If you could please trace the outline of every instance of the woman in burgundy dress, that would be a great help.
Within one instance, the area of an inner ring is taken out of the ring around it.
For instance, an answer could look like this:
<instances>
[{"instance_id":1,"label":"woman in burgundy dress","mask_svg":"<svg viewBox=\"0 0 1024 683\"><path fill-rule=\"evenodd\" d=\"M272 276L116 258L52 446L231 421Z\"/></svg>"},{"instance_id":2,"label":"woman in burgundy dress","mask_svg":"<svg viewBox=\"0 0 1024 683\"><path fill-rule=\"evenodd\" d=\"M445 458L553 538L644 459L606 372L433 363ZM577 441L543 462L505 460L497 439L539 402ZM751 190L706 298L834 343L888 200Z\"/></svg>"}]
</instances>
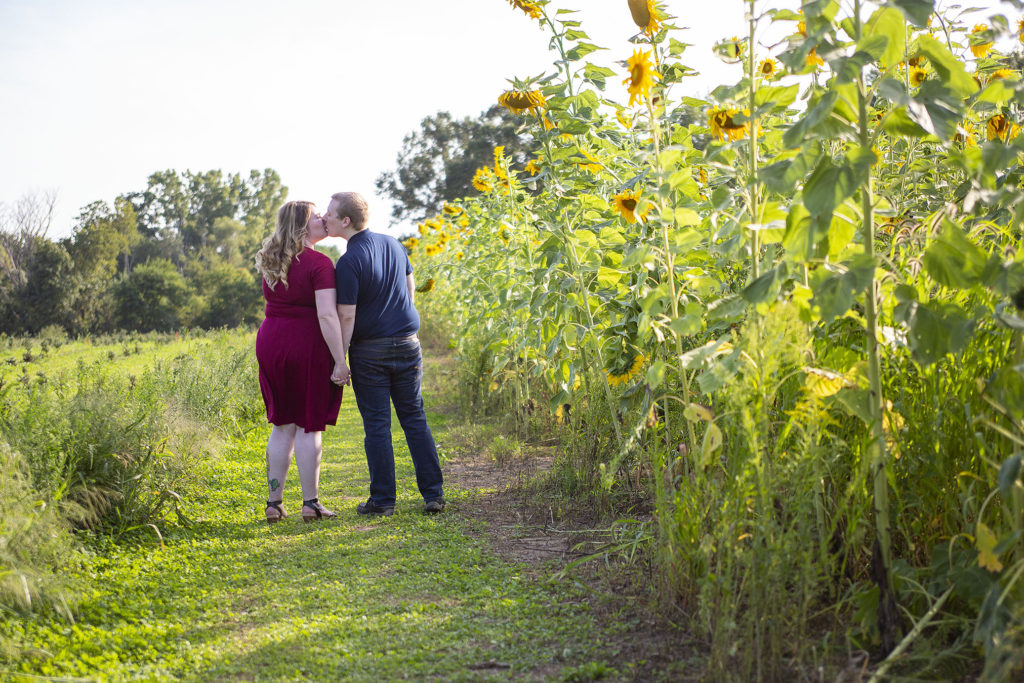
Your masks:
<instances>
[{"instance_id":1,"label":"woman in burgundy dress","mask_svg":"<svg viewBox=\"0 0 1024 683\"><path fill-rule=\"evenodd\" d=\"M269 422L273 424L266 451L268 490L266 518L270 524L287 517L281 505L285 480L293 451L299 475L303 497L302 517L306 521L336 517L318 501L318 483L322 449L322 433L327 425L336 424L343 388L334 378L348 377L336 304L334 265L330 258L314 250L313 245L327 236L324 223L311 202L287 202L278 213L276 230L264 243L255 259L257 268L263 277L263 293L266 300L265 317L256 337L256 353L259 366L259 380Z\"/></svg>"}]
</instances>

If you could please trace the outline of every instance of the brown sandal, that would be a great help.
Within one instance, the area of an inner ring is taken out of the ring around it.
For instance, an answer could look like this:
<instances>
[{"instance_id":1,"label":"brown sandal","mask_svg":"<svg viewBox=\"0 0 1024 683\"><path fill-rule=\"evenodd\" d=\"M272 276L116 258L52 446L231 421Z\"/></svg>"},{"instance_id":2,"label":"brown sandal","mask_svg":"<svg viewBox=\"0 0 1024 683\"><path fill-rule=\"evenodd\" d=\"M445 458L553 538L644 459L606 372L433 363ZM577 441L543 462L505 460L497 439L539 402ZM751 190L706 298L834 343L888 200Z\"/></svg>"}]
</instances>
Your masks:
<instances>
[{"instance_id":1,"label":"brown sandal","mask_svg":"<svg viewBox=\"0 0 1024 683\"><path fill-rule=\"evenodd\" d=\"M304 522L308 523L314 521L318 521L322 519L328 519L335 518L337 515L319 503L318 498L303 501L302 515Z\"/></svg>"}]
</instances>

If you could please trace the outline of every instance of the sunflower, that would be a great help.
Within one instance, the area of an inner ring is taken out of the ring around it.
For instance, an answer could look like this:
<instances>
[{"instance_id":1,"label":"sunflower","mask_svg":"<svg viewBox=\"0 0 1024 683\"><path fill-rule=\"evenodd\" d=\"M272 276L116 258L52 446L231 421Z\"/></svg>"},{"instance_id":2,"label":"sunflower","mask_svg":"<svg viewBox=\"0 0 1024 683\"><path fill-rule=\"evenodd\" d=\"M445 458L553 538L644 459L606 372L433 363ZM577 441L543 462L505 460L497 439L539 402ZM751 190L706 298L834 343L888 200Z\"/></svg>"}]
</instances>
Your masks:
<instances>
[{"instance_id":1,"label":"sunflower","mask_svg":"<svg viewBox=\"0 0 1024 683\"><path fill-rule=\"evenodd\" d=\"M806 59L807 66L812 66L817 67L824 66L825 63L823 59L818 56L816 52L816 48L812 48Z\"/></svg>"},{"instance_id":2,"label":"sunflower","mask_svg":"<svg viewBox=\"0 0 1024 683\"><path fill-rule=\"evenodd\" d=\"M1024 43L1024 18L1021 18L1018 23L1018 38L1021 43Z\"/></svg>"},{"instance_id":3,"label":"sunflower","mask_svg":"<svg viewBox=\"0 0 1024 683\"><path fill-rule=\"evenodd\" d=\"M428 278L424 284L416 288L416 292L428 292L433 289L435 285L435 280L432 278Z\"/></svg>"},{"instance_id":4,"label":"sunflower","mask_svg":"<svg viewBox=\"0 0 1024 683\"><path fill-rule=\"evenodd\" d=\"M463 209L458 206L453 206L445 203L442 208L443 212L453 216L457 216L463 213Z\"/></svg>"},{"instance_id":5,"label":"sunflower","mask_svg":"<svg viewBox=\"0 0 1024 683\"><path fill-rule=\"evenodd\" d=\"M628 0L629 9L635 24L645 33L652 36L660 30L664 17L661 11L653 0Z\"/></svg>"},{"instance_id":6,"label":"sunflower","mask_svg":"<svg viewBox=\"0 0 1024 683\"><path fill-rule=\"evenodd\" d=\"M583 150L578 150L578 154L582 156L582 159L574 159L574 163L581 169L593 173L597 173L604 167L599 160L591 154Z\"/></svg>"},{"instance_id":7,"label":"sunflower","mask_svg":"<svg viewBox=\"0 0 1024 683\"><path fill-rule=\"evenodd\" d=\"M514 114L518 114L526 112L538 113L540 109L546 104L546 100L543 94L537 90L524 91L518 90L508 90L498 97L498 103Z\"/></svg>"},{"instance_id":8,"label":"sunflower","mask_svg":"<svg viewBox=\"0 0 1024 683\"><path fill-rule=\"evenodd\" d=\"M608 384L614 386L630 382L643 368L648 359L642 354L637 354L632 358L630 366L620 373L613 372L612 370L605 370Z\"/></svg>"},{"instance_id":9,"label":"sunflower","mask_svg":"<svg viewBox=\"0 0 1024 683\"><path fill-rule=\"evenodd\" d=\"M714 45L714 51L727 62L734 63L743 58L746 50L746 39L735 36L729 39L724 40Z\"/></svg>"},{"instance_id":10,"label":"sunflower","mask_svg":"<svg viewBox=\"0 0 1024 683\"><path fill-rule=\"evenodd\" d=\"M758 73L763 77L767 79L771 79L776 76L779 70L778 65L773 59L767 58L761 62L758 68Z\"/></svg>"},{"instance_id":11,"label":"sunflower","mask_svg":"<svg viewBox=\"0 0 1024 683\"><path fill-rule=\"evenodd\" d=\"M418 245L419 241L416 237L408 237L402 244L408 249L414 249Z\"/></svg>"},{"instance_id":12,"label":"sunflower","mask_svg":"<svg viewBox=\"0 0 1024 683\"><path fill-rule=\"evenodd\" d=\"M1014 71L1004 68L1000 68L993 72L989 76L989 82L995 80L1011 78L1015 78L1017 75Z\"/></svg>"},{"instance_id":13,"label":"sunflower","mask_svg":"<svg viewBox=\"0 0 1024 683\"><path fill-rule=\"evenodd\" d=\"M461 250L455 254L455 259L460 260L464 258L464 254Z\"/></svg>"},{"instance_id":14,"label":"sunflower","mask_svg":"<svg viewBox=\"0 0 1024 683\"><path fill-rule=\"evenodd\" d=\"M635 212L640 196L639 192L629 190L626 190L613 196L613 204L616 211L630 224L636 223L638 218ZM640 220L643 220L649 209L641 213Z\"/></svg>"},{"instance_id":15,"label":"sunflower","mask_svg":"<svg viewBox=\"0 0 1024 683\"><path fill-rule=\"evenodd\" d=\"M911 85L916 87L921 85L926 80L928 76L927 72L923 68L917 67L911 67L910 75L909 76Z\"/></svg>"},{"instance_id":16,"label":"sunflower","mask_svg":"<svg viewBox=\"0 0 1024 683\"><path fill-rule=\"evenodd\" d=\"M714 137L722 142L727 138L731 141L736 141L745 137L749 133L748 124L745 122L741 124L736 123L734 118L738 113L737 109L715 107L708 113L708 121ZM744 110L744 115L749 115L749 110Z\"/></svg>"},{"instance_id":17,"label":"sunflower","mask_svg":"<svg viewBox=\"0 0 1024 683\"><path fill-rule=\"evenodd\" d=\"M1019 131L1019 127L1006 119L1004 115L1000 114L996 114L987 121L986 128L986 132L988 140L994 140L998 139L1005 142L1016 137Z\"/></svg>"},{"instance_id":18,"label":"sunflower","mask_svg":"<svg viewBox=\"0 0 1024 683\"><path fill-rule=\"evenodd\" d=\"M528 172L531 175L536 175L540 171L540 167L537 165L536 161L531 159L524 167L524 171Z\"/></svg>"},{"instance_id":19,"label":"sunflower","mask_svg":"<svg viewBox=\"0 0 1024 683\"><path fill-rule=\"evenodd\" d=\"M797 32L802 36L806 38L807 37L806 26L806 22L802 20L797 22Z\"/></svg>"},{"instance_id":20,"label":"sunflower","mask_svg":"<svg viewBox=\"0 0 1024 683\"><path fill-rule=\"evenodd\" d=\"M642 52L635 49L633 55L628 59L629 77L623 80L623 84L627 85L630 98L627 106L632 106L636 101L649 96L650 90L658 76L649 60L650 51Z\"/></svg>"},{"instance_id":21,"label":"sunflower","mask_svg":"<svg viewBox=\"0 0 1024 683\"><path fill-rule=\"evenodd\" d=\"M513 7L521 10L530 17L536 19L541 19L543 14L539 6L535 2L531 2L527 0L508 0Z\"/></svg>"},{"instance_id":22,"label":"sunflower","mask_svg":"<svg viewBox=\"0 0 1024 683\"><path fill-rule=\"evenodd\" d=\"M493 191L493 173L489 167L480 167L476 172L472 180L473 187L484 194Z\"/></svg>"},{"instance_id":23,"label":"sunflower","mask_svg":"<svg viewBox=\"0 0 1024 683\"><path fill-rule=\"evenodd\" d=\"M969 124L965 124L962 127L958 126L956 134L954 136L953 141L962 145L965 147L977 146L977 138L974 125Z\"/></svg>"},{"instance_id":24,"label":"sunflower","mask_svg":"<svg viewBox=\"0 0 1024 683\"><path fill-rule=\"evenodd\" d=\"M977 24L971 32L969 36L975 36L969 47L973 55L977 58L981 58L988 54L993 46L993 42L979 42L985 39L979 36L989 30L987 24Z\"/></svg>"},{"instance_id":25,"label":"sunflower","mask_svg":"<svg viewBox=\"0 0 1024 683\"><path fill-rule=\"evenodd\" d=\"M699 167L698 172L698 178L699 182L703 185L708 185L708 176L705 167Z\"/></svg>"},{"instance_id":26,"label":"sunflower","mask_svg":"<svg viewBox=\"0 0 1024 683\"><path fill-rule=\"evenodd\" d=\"M916 67L921 66L923 61L924 61L924 57L920 55L908 59L907 64L912 67Z\"/></svg>"}]
</instances>

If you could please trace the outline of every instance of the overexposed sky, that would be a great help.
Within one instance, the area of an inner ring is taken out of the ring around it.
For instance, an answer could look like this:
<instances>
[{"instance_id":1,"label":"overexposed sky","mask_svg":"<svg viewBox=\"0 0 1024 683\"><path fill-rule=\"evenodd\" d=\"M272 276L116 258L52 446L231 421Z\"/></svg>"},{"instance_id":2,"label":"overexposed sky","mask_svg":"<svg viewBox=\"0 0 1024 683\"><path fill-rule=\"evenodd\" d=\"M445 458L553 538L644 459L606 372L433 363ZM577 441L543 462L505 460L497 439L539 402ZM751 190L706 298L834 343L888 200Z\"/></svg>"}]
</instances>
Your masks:
<instances>
[{"instance_id":1,"label":"overexposed sky","mask_svg":"<svg viewBox=\"0 0 1024 683\"><path fill-rule=\"evenodd\" d=\"M509 79L554 71L555 52L548 51L549 32L502 0L91 0L0 0L0 202L12 202L28 192L55 191L59 201L50 238L70 235L80 208L94 200L112 201L119 193L144 189L149 174L165 169L248 173L250 169L272 168L280 173L292 199L310 199L323 208L335 190L357 190L370 197L375 229L387 227L390 204L374 195L377 175L393 167L404 135L417 129L422 118L445 109L458 117L476 115L494 103ZM674 37L691 45L682 61L702 73L687 86L698 97L718 84L739 81L740 66L722 64L710 51L715 40L745 34L744 1L663 0L681 30ZM593 42L607 49L586 58L625 75L618 63L633 53L629 38L637 33L625 0L553 0L547 11L574 9ZM799 0L777 0L771 6L799 7ZM622 102L620 85L608 91Z\"/></svg>"}]
</instances>

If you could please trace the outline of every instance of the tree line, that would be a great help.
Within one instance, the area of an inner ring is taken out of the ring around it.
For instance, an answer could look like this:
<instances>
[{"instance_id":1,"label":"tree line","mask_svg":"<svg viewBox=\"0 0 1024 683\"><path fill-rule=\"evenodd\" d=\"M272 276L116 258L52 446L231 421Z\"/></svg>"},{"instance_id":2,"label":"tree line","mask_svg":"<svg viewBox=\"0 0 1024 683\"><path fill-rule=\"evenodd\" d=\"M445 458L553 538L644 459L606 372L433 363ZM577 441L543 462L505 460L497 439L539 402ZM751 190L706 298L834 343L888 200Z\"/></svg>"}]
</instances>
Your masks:
<instances>
[{"instance_id":1,"label":"tree line","mask_svg":"<svg viewBox=\"0 0 1024 683\"><path fill-rule=\"evenodd\" d=\"M48 326L58 326L74 336L119 330L166 331L187 327L206 328L256 323L262 316L262 296L251 258L266 235L273 229L277 211L288 193L277 171L252 169L247 176L214 170L200 172L167 170L150 174L145 190L121 194L111 203L96 200L81 209L71 236L57 240L48 239L56 197L51 194L27 194L11 205L0 204L0 333L33 335Z\"/></svg>"},{"instance_id":2,"label":"tree line","mask_svg":"<svg viewBox=\"0 0 1024 683\"><path fill-rule=\"evenodd\" d=\"M273 230L277 212L288 192L276 170L251 170L247 176L215 170L201 172L166 170L149 175L145 190L122 193L111 202L95 201L82 208L69 237L57 240L48 239L56 198L53 194L29 194L10 205L0 204L0 334L36 334L45 327L56 325L72 335L98 334L116 330L167 331L189 327L207 328L258 323L262 317L262 296L253 258L264 237ZM497 104L475 116L458 119L443 111L424 117L418 130L405 135L393 169L380 174L375 184L378 194L392 201L392 219L420 221L440 212L444 203L477 193L471 182L476 168L489 163L494 147L504 146L506 157L524 164L529 150L514 118Z\"/></svg>"}]
</instances>

